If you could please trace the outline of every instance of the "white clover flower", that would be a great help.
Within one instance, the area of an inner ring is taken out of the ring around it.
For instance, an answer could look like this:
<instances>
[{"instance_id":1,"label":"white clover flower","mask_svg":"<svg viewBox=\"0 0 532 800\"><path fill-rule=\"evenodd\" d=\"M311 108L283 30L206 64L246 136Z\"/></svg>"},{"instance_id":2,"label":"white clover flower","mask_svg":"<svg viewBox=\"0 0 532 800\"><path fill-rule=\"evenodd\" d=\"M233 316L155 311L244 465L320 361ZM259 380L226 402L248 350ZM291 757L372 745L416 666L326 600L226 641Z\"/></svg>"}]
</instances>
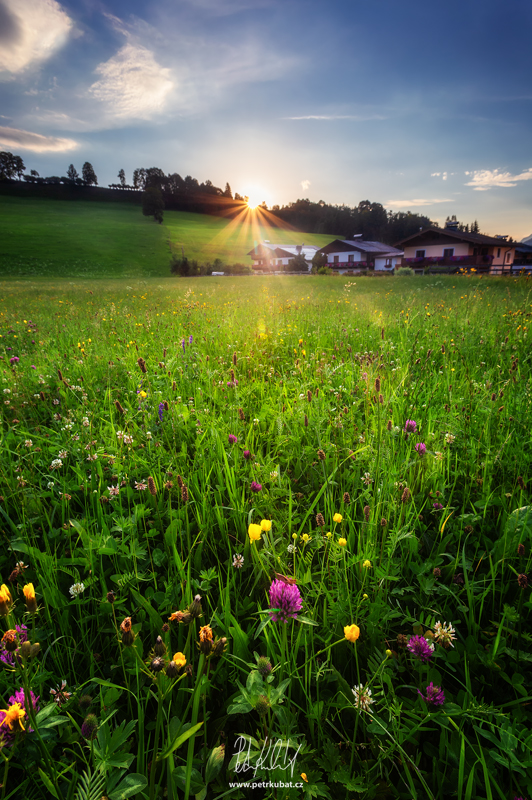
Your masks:
<instances>
[{"instance_id":1,"label":"white clover flower","mask_svg":"<svg viewBox=\"0 0 532 800\"><path fill-rule=\"evenodd\" d=\"M59 452L58 457L61 459L67 458L68 456L68 452L65 450L63 449Z\"/></svg>"},{"instance_id":2,"label":"white clover flower","mask_svg":"<svg viewBox=\"0 0 532 800\"><path fill-rule=\"evenodd\" d=\"M31 448L33 445L33 443L31 439L27 439L26 441L25 439L24 446L27 448Z\"/></svg>"},{"instance_id":3,"label":"white clover flower","mask_svg":"<svg viewBox=\"0 0 532 800\"><path fill-rule=\"evenodd\" d=\"M244 561L244 557L240 554L235 554L233 558L233 567L237 569L239 569L243 567Z\"/></svg>"},{"instance_id":4,"label":"white clover flower","mask_svg":"<svg viewBox=\"0 0 532 800\"><path fill-rule=\"evenodd\" d=\"M70 587L69 591L72 597L74 598L79 596L84 592L85 588L84 584L81 582L77 582Z\"/></svg>"},{"instance_id":5,"label":"white clover flower","mask_svg":"<svg viewBox=\"0 0 532 800\"><path fill-rule=\"evenodd\" d=\"M450 433L446 433L444 439L446 444L451 444L455 441L455 437L454 435Z\"/></svg>"},{"instance_id":6,"label":"white clover flower","mask_svg":"<svg viewBox=\"0 0 532 800\"><path fill-rule=\"evenodd\" d=\"M146 434L147 441L152 439L152 435L151 431L147 431Z\"/></svg>"},{"instance_id":7,"label":"white clover flower","mask_svg":"<svg viewBox=\"0 0 532 800\"><path fill-rule=\"evenodd\" d=\"M456 639L455 630L449 622L449 624L438 621L434 626L435 636L434 634L434 639L445 647L449 646L454 647L452 641Z\"/></svg>"},{"instance_id":8,"label":"white clover flower","mask_svg":"<svg viewBox=\"0 0 532 800\"><path fill-rule=\"evenodd\" d=\"M118 496L119 494L119 487L117 486L109 486L111 487L107 487L109 492L111 496Z\"/></svg>"},{"instance_id":9,"label":"white clover flower","mask_svg":"<svg viewBox=\"0 0 532 800\"><path fill-rule=\"evenodd\" d=\"M361 478L365 485L370 485L373 481L372 477L371 477L370 473L366 472Z\"/></svg>"},{"instance_id":10,"label":"white clover flower","mask_svg":"<svg viewBox=\"0 0 532 800\"><path fill-rule=\"evenodd\" d=\"M371 696L372 694L371 690L367 687L365 687L361 684L352 688L352 690L355 697L355 704L359 711L365 711L372 713L371 705L374 701Z\"/></svg>"},{"instance_id":11,"label":"white clover flower","mask_svg":"<svg viewBox=\"0 0 532 800\"><path fill-rule=\"evenodd\" d=\"M275 471L270 472L270 479L273 481L277 480L279 474L278 472L274 470Z\"/></svg>"},{"instance_id":12,"label":"white clover flower","mask_svg":"<svg viewBox=\"0 0 532 800\"><path fill-rule=\"evenodd\" d=\"M10 394L11 392L12 391L8 388L5 388L3 391L4 394Z\"/></svg>"},{"instance_id":13,"label":"white clover flower","mask_svg":"<svg viewBox=\"0 0 532 800\"><path fill-rule=\"evenodd\" d=\"M438 461L442 461L443 459L443 453L439 451L435 451L434 454L435 459Z\"/></svg>"},{"instance_id":14,"label":"white clover flower","mask_svg":"<svg viewBox=\"0 0 532 800\"><path fill-rule=\"evenodd\" d=\"M89 427L90 423L88 418L86 417L85 416L82 420L82 425L85 427Z\"/></svg>"},{"instance_id":15,"label":"white clover flower","mask_svg":"<svg viewBox=\"0 0 532 800\"><path fill-rule=\"evenodd\" d=\"M123 442L128 445L133 444L133 437L130 435L124 435L123 438Z\"/></svg>"},{"instance_id":16,"label":"white clover flower","mask_svg":"<svg viewBox=\"0 0 532 800\"><path fill-rule=\"evenodd\" d=\"M55 484L54 481L49 481L47 484L47 489L52 490Z\"/></svg>"},{"instance_id":17,"label":"white clover flower","mask_svg":"<svg viewBox=\"0 0 532 800\"><path fill-rule=\"evenodd\" d=\"M88 458L87 456L87 461L90 462L96 461L98 459L98 455L96 453L94 454L89 454Z\"/></svg>"},{"instance_id":18,"label":"white clover flower","mask_svg":"<svg viewBox=\"0 0 532 800\"><path fill-rule=\"evenodd\" d=\"M50 466L50 470L58 469L63 466L63 463L61 459L58 458L53 460Z\"/></svg>"},{"instance_id":19,"label":"white clover flower","mask_svg":"<svg viewBox=\"0 0 532 800\"><path fill-rule=\"evenodd\" d=\"M54 406L56 406L60 404L60 403L59 399L53 399L52 403L53 403Z\"/></svg>"}]
</instances>

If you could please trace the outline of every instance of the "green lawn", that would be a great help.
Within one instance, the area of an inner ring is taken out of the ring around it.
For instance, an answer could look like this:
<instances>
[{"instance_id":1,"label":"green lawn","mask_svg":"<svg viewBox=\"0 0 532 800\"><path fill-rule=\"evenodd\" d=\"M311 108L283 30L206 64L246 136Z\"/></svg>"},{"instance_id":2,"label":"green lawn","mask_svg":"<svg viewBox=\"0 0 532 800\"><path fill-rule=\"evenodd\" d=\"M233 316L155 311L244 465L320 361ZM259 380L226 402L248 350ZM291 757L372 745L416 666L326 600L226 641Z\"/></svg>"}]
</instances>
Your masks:
<instances>
[{"instance_id":1,"label":"green lawn","mask_svg":"<svg viewBox=\"0 0 532 800\"><path fill-rule=\"evenodd\" d=\"M204 262L219 258L226 263L252 263L246 253L262 238L287 243L326 244L333 237L274 229L265 230L249 223L240 224L217 217L184 212L166 211L162 226L142 215L141 207L128 204L82 201L64 201L35 198L29 199L0 196L0 277L25 277L52 276L56 277L125 278L168 276L171 254L184 252L188 258Z\"/></svg>"}]
</instances>

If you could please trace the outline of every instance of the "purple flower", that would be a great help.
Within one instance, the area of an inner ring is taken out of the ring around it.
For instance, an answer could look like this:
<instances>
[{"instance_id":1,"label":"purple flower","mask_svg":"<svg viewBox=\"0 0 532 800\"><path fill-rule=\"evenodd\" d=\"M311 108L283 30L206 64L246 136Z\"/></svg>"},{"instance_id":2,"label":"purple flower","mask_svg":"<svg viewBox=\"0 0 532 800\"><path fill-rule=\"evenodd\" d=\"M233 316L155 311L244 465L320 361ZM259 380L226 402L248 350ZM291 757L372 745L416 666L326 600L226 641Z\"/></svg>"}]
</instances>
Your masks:
<instances>
[{"instance_id":1,"label":"purple flower","mask_svg":"<svg viewBox=\"0 0 532 800\"><path fill-rule=\"evenodd\" d=\"M243 453L244 458L247 460L249 460L251 457L251 452L248 450L244 450Z\"/></svg>"},{"instance_id":2,"label":"purple flower","mask_svg":"<svg viewBox=\"0 0 532 800\"><path fill-rule=\"evenodd\" d=\"M13 356L15 357L9 358L11 359L9 361L11 365L16 364L20 361L19 357Z\"/></svg>"},{"instance_id":3,"label":"purple flower","mask_svg":"<svg viewBox=\"0 0 532 800\"><path fill-rule=\"evenodd\" d=\"M184 337L181 342L181 345L184 353L185 353L185 349L186 345Z\"/></svg>"},{"instance_id":4,"label":"purple flower","mask_svg":"<svg viewBox=\"0 0 532 800\"><path fill-rule=\"evenodd\" d=\"M252 492L257 493L261 491L262 489L262 485L256 481L252 481L250 488Z\"/></svg>"},{"instance_id":5,"label":"purple flower","mask_svg":"<svg viewBox=\"0 0 532 800\"><path fill-rule=\"evenodd\" d=\"M191 334L189 337L189 344L192 344L193 342L193 337Z\"/></svg>"},{"instance_id":6,"label":"purple flower","mask_svg":"<svg viewBox=\"0 0 532 800\"><path fill-rule=\"evenodd\" d=\"M35 365L31 365L32 370L33 369L36 369L36 366Z\"/></svg>"},{"instance_id":7,"label":"purple flower","mask_svg":"<svg viewBox=\"0 0 532 800\"><path fill-rule=\"evenodd\" d=\"M15 738L15 731L11 730L5 722L6 710L0 710L0 724L0 741L6 746L11 746ZM28 715L29 707L24 694L24 689L20 688L13 696L9 697L7 705L9 706L19 703L26 711L26 715ZM30 689L30 696L32 705L35 712L40 708L38 703L40 698L35 696ZM32 732L33 728L26 724L26 716L24 726L26 731Z\"/></svg>"},{"instance_id":8,"label":"purple flower","mask_svg":"<svg viewBox=\"0 0 532 800\"><path fill-rule=\"evenodd\" d=\"M15 667L15 657L17 650L14 652L9 652L5 650L3 645L0 644L0 661L1 661L11 667ZM18 641L19 645L28 640L27 627L23 625L22 626L16 625L15 628L18 634Z\"/></svg>"},{"instance_id":9,"label":"purple flower","mask_svg":"<svg viewBox=\"0 0 532 800\"><path fill-rule=\"evenodd\" d=\"M238 440L237 436L233 435L234 434L229 434L228 438L229 444L236 444Z\"/></svg>"},{"instance_id":10,"label":"purple flower","mask_svg":"<svg viewBox=\"0 0 532 800\"><path fill-rule=\"evenodd\" d=\"M164 402L159 403L158 412L159 419L162 423L163 420L164 408Z\"/></svg>"},{"instance_id":11,"label":"purple flower","mask_svg":"<svg viewBox=\"0 0 532 800\"><path fill-rule=\"evenodd\" d=\"M302 600L298 586L295 584L292 585L280 580L274 580L270 587L269 594L271 614L271 618L273 622L281 621L286 624L289 618L296 618L298 613L302 607Z\"/></svg>"},{"instance_id":12,"label":"purple flower","mask_svg":"<svg viewBox=\"0 0 532 800\"><path fill-rule=\"evenodd\" d=\"M407 650L424 663L428 663L433 654L434 649L434 645L428 642L424 636L418 635L410 636L407 646Z\"/></svg>"},{"instance_id":13,"label":"purple flower","mask_svg":"<svg viewBox=\"0 0 532 800\"><path fill-rule=\"evenodd\" d=\"M422 456L425 454L426 450L426 445L423 443L417 443L414 448L419 455Z\"/></svg>"},{"instance_id":14,"label":"purple flower","mask_svg":"<svg viewBox=\"0 0 532 800\"><path fill-rule=\"evenodd\" d=\"M433 507L435 510L439 510L443 509L443 505L441 503L437 502L435 502L434 504L433 502Z\"/></svg>"},{"instance_id":15,"label":"purple flower","mask_svg":"<svg viewBox=\"0 0 532 800\"><path fill-rule=\"evenodd\" d=\"M433 684L431 681L426 688L426 695L423 695L418 689L418 693L421 697L427 704L435 706L439 706L443 705L445 701L445 697L442 688Z\"/></svg>"},{"instance_id":16,"label":"purple flower","mask_svg":"<svg viewBox=\"0 0 532 800\"><path fill-rule=\"evenodd\" d=\"M406 420L404 428L405 433L415 433L417 429L417 423L413 420Z\"/></svg>"}]
</instances>

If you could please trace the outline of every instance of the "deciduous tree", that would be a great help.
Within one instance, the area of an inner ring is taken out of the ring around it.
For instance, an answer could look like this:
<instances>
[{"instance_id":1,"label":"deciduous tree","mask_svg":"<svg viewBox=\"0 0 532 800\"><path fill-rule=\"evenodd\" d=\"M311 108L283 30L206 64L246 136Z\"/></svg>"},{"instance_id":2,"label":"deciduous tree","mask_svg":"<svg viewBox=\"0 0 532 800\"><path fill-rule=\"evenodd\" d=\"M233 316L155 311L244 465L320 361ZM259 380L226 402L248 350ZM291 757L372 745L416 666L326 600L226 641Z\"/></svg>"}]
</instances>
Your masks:
<instances>
[{"instance_id":1,"label":"deciduous tree","mask_svg":"<svg viewBox=\"0 0 532 800\"><path fill-rule=\"evenodd\" d=\"M92 166L89 162L84 162L82 169L82 178L86 185L98 185L97 177Z\"/></svg>"}]
</instances>

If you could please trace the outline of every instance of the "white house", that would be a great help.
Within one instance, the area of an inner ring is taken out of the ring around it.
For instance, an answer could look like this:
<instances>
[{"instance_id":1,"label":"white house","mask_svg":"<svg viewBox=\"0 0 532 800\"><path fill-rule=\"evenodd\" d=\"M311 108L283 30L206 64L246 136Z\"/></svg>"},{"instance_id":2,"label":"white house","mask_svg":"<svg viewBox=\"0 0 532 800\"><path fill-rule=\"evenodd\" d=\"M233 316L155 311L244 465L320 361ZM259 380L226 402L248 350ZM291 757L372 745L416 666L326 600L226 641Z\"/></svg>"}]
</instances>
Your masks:
<instances>
[{"instance_id":1,"label":"white house","mask_svg":"<svg viewBox=\"0 0 532 800\"><path fill-rule=\"evenodd\" d=\"M395 267L400 265L403 254L401 250L379 242L363 240L360 235L350 240L343 240L337 239L317 251L327 257L327 264L336 273L343 274L350 271L356 271L364 269L375 271L388 272L393 273Z\"/></svg>"},{"instance_id":2,"label":"white house","mask_svg":"<svg viewBox=\"0 0 532 800\"><path fill-rule=\"evenodd\" d=\"M269 272L282 271L296 255L303 255L308 265L308 271L310 271L312 258L319 249L318 246L274 244L267 240L265 240L251 250L248 254L253 260L253 270L257 272Z\"/></svg>"}]
</instances>

